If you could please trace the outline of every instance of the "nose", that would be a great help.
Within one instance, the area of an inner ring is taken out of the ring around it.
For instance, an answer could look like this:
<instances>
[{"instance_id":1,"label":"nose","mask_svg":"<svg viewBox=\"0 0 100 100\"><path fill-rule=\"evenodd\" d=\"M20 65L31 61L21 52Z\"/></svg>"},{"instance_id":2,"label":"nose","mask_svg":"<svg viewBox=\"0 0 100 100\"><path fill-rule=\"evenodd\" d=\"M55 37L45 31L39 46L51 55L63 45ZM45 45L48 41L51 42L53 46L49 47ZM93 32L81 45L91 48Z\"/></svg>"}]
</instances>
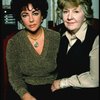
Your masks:
<instances>
[{"instance_id":1,"label":"nose","mask_svg":"<svg viewBox=\"0 0 100 100\"><path fill-rule=\"evenodd\" d=\"M67 16L68 20L71 20L73 17L73 15L70 11L68 14L68 18Z\"/></svg>"},{"instance_id":2,"label":"nose","mask_svg":"<svg viewBox=\"0 0 100 100\"><path fill-rule=\"evenodd\" d=\"M29 21L30 23L34 22L34 19L32 15L29 16Z\"/></svg>"}]
</instances>

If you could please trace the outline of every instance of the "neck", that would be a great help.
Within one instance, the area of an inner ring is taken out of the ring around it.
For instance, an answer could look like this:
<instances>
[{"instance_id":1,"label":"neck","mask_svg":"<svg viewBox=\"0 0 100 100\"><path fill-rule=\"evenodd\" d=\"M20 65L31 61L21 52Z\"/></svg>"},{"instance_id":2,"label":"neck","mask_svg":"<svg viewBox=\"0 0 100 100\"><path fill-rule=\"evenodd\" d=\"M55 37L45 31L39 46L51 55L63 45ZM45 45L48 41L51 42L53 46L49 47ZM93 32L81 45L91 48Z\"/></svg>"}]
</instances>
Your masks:
<instances>
[{"instance_id":1,"label":"neck","mask_svg":"<svg viewBox=\"0 0 100 100\"><path fill-rule=\"evenodd\" d=\"M40 28L33 33L28 32L29 37L34 40L38 40L41 36L43 32L43 30L44 29Z\"/></svg>"}]
</instances>

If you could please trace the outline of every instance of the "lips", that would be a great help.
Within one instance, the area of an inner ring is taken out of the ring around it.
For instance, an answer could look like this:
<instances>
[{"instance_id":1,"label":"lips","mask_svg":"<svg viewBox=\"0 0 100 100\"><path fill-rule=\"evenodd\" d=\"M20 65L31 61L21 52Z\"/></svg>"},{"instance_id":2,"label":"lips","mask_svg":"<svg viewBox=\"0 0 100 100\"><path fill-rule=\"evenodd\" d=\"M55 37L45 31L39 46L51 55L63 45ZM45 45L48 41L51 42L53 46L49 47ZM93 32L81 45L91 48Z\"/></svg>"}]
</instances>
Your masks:
<instances>
[{"instance_id":1,"label":"lips","mask_svg":"<svg viewBox=\"0 0 100 100\"><path fill-rule=\"evenodd\" d=\"M33 28L37 25L35 24L31 25L28 26L31 28Z\"/></svg>"},{"instance_id":2,"label":"lips","mask_svg":"<svg viewBox=\"0 0 100 100\"><path fill-rule=\"evenodd\" d=\"M74 22L68 22L66 23L70 25L76 23Z\"/></svg>"}]
</instances>

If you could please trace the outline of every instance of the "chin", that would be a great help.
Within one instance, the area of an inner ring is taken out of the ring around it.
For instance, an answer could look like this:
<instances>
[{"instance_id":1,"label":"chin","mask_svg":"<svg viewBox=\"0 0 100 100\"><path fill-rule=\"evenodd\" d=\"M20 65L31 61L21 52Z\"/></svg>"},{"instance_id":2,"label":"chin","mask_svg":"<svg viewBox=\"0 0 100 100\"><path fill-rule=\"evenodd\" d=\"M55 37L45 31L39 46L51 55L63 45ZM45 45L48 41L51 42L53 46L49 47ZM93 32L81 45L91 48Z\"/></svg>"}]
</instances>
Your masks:
<instances>
[{"instance_id":1,"label":"chin","mask_svg":"<svg viewBox=\"0 0 100 100\"><path fill-rule=\"evenodd\" d=\"M26 29L33 32L37 30L37 28L28 28Z\"/></svg>"},{"instance_id":2,"label":"chin","mask_svg":"<svg viewBox=\"0 0 100 100\"><path fill-rule=\"evenodd\" d=\"M77 29L74 28L68 28L68 30L73 31Z\"/></svg>"}]
</instances>

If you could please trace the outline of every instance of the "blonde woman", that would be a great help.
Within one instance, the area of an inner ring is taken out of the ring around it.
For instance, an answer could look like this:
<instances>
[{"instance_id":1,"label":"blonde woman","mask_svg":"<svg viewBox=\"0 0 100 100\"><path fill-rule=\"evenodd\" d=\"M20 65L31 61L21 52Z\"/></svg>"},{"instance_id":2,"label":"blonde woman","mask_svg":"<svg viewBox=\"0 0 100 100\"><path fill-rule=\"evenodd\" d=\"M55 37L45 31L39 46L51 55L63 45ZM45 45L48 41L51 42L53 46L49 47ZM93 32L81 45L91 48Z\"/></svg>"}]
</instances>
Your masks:
<instances>
[{"instance_id":1,"label":"blonde woman","mask_svg":"<svg viewBox=\"0 0 100 100\"><path fill-rule=\"evenodd\" d=\"M94 29L90 26L92 18L93 18L93 12L92 7L91 9L92 4L91 0L58 0L58 9L59 14L63 21L63 24L57 27L57 32L58 30L61 34L61 40L59 52L58 57L58 72L59 72L58 76L58 80L55 80L53 83L51 88L53 92L58 92L59 96L58 94L59 98L61 95L61 99L59 100L67 100L68 97L71 100L73 100L71 98L78 100L84 98L84 100L87 100L87 98L92 99L93 97L97 100L98 96L99 78L99 39L98 35Z\"/></svg>"}]
</instances>

